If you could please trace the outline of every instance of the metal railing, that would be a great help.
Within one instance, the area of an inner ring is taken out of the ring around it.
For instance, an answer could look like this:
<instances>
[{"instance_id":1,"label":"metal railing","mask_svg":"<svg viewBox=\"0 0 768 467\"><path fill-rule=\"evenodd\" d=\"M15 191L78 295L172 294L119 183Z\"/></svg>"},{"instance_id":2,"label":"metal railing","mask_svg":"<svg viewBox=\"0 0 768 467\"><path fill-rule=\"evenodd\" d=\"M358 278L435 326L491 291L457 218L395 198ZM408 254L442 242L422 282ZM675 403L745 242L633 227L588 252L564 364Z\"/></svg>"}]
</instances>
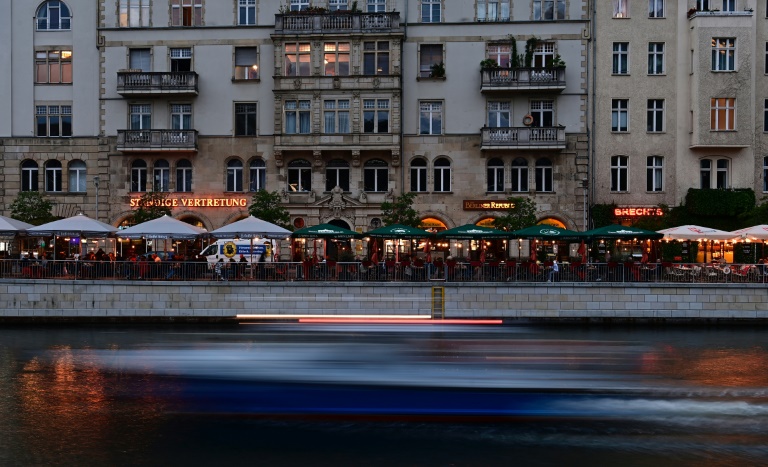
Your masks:
<instances>
[{"instance_id":1,"label":"metal railing","mask_svg":"<svg viewBox=\"0 0 768 467\"><path fill-rule=\"evenodd\" d=\"M547 68L481 68L481 89L485 90L530 89L553 89L560 90L564 89L566 85L565 76L566 67L549 67Z\"/></svg>"},{"instance_id":2,"label":"metal railing","mask_svg":"<svg viewBox=\"0 0 768 467\"><path fill-rule=\"evenodd\" d=\"M345 282L378 281L425 282L434 281L499 283L504 282L617 283L768 283L768 264L688 264L654 263L644 265L639 263L559 263L556 272L551 263L517 262L450 262L418 263L387 261L376 264L369 262L272 262L255 264L226 262L210 264L205 261L191 261L133 262L56 260L58 261L2 260L0 264L0 279L59 279L68 280L101 279L133 281L159 280L216 281L340 281Z\"/></svg>"},{"instance_id":3,"label":"metal railing","mask_svg":"<svg viewBox=\"0 0 768 467\"><path fill-rule=\"evenodd\" d=\"M117 150L124 151L167 150L188 151L197 149L197 139L198 134L197 130L117 130Z\"/></svg>"},{"instance_id":4,"label":"metal railing","mask_svg":"<svg viewBox=\"0 0 768 467\"><path fill-rule=\"evenodd\" d=\"M198 94L198 74L195 72L155 72L133 71L119 71L117 74L117 93L123 93L138 94L153 93Z\"/></svg>"},{"instance_id":5,"label":"metal railing","mask_svg":"<svg viewBox=\"0 0 768 467\"><path fill-rule=\"evenodd\" d=\"M394 33L398 32L403 33L404 29L400 22L400 12L359 13L334 11L313 13L307 12L298 12L279 14L275 14L275 34L289 34L368 33L373 32L377 33L386 32Z\"/></svg>"}]
</instances>

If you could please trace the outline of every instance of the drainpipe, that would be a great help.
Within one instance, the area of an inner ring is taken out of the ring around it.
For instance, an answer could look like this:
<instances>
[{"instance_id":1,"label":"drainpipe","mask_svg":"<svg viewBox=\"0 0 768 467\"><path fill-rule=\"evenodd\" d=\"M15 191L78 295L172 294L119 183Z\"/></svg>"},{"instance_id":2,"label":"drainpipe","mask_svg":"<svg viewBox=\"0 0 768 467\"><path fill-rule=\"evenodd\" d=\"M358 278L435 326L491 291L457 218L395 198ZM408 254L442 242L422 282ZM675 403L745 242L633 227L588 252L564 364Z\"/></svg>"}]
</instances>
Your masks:
<instances>
[{"instance_id":1,"label":"drainpipe","mask_svg":"<svg viewBox=\"0 0 768 467\"><path fill-rule=\"evenodd\" d=\"M596 6L597 0L592 0L592 13L590 22L592 49L592 74L591 78L592 82L591 109L591 125L588 131L589 157L588 171L589 187L589 200L593 200L595 188L595 172L594 168L595 158L595 139L596 111L596 67L596 48L597 44L596 35L596 19L597 11ZM589 224L591 220L589 214L586 215L587 223ZM589 230L589 226L587 225L584 230Z\"/></svg>"},{"instance_id":2,"label":"drainpipe","mask_svg":"<svg viewBox=\"0 0 768 467\"><path fill-rule=\"evenodd\" d=\"M404 44L407 38L408 0L404 0L404 11L402 21L404 33L400 48L400 60L401 64L400 71L400 91L401 101L400 106L401 110L400 115L400 183L401 188L400 193L405 193L404 180L405 179L404 174L405 170L404 163L404 149L403 108L404 102L406 102L404 94L405 88L403 83L404 71Z\"/></svg>"}]
</instances>

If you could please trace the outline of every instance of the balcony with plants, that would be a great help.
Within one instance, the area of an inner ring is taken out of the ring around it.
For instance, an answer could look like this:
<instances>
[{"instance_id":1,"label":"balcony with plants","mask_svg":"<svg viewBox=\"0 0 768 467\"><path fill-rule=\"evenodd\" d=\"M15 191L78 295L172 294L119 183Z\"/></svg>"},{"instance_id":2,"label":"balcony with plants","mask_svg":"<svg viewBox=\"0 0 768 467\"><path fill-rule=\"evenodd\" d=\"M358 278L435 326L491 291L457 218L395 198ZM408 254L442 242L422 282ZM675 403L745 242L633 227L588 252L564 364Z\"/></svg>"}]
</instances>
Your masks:
<instances>
[{"instance_id":1,"label":"balcony with plants","mask_svg":"<svg viewBox=\"0 0 768 467\"><path fill-rule=\"evenodd\" d=\"M559 54L552 56L551 60L547 60L546 66L533 66L534 52L539 39L533 37L526 42L525 53L518 55L515 41L511 41L512 51L509 67L501 67L496 60L487 58L480 62L481 74L481 93L500 93L538 91L562 92L566 86L566 64Z\"/></svg>"}]
</instances>

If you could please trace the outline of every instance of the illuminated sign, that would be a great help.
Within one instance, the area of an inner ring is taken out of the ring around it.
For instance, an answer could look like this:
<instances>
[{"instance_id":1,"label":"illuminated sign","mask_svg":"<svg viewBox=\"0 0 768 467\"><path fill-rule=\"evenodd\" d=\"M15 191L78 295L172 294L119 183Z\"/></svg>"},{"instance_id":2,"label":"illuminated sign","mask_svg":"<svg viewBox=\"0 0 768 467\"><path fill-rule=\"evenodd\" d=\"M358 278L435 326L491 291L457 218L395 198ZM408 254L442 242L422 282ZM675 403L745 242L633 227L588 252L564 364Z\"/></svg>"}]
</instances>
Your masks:
<instances>
[{"instance_id":1,"label":"illuminated sign","mask_svg":"<svg viewBox=\"0 0 768 467\"><path fill-rule=\"evenodd\" d=\"M193 208L197 207L201 208L216 207L247 207L248 198L205 198L184 197L180 198L168 198L164 200L158 200L152 201L149 205L163 206L171 208L180 207ZM130 207L140 207L142 198L130 198Z\"/></svg>"},{"instance_id":2,"label":"illuminated sign","mask_svg":"<svg viewBox=\"0 0 768 467\"><path fill-rule=\"evenodd\" d=\"M497 201L475 200L463 200L463 210L506 210L514 208L515 204L511 202L507 201Z\"/></svg>"},{"instance_id":3,"label":"illuminated sign","mask_svg":"<svg viewBox=\"0 0 768 467\"><path fill-rule=\"evenodd\" d=\"M662 216L664 211L660 208L652 208L630 207L625 207L623 208L614 208L614 216L619 217L626 217L649 216Z\"/></svg>"}]
</instances>

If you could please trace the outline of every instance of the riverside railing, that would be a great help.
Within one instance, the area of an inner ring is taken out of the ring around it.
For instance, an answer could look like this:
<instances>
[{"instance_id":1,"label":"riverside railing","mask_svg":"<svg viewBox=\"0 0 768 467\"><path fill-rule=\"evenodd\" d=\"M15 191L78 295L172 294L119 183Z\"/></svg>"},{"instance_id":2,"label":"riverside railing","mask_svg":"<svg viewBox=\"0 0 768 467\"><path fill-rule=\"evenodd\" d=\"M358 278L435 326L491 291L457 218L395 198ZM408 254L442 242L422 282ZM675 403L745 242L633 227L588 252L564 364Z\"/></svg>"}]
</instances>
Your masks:
<instances>
[{"instance_id":1,"label":"riverside railing","mask_svg":"<svg viewBox=\"0 0 768 467\"><path fill-rule=\"evenodd\" d=\"M59 260L55 261L1 260L0 265L0 279L29 279L94 280L103 279L129 281L164 280L213 281L338 281L346 282L369 281L387 281L416 282L435 281L458 282L558 282L565 283L594 282L617 283L768 283L768 264L694 264L660 263L643 264L637 263L558 263L558 271L554 270L552 263L522 261L494 262L404 262L386 261L376 264L369 261L355 262L274 262L253 264L228 262L210 264L204 261L123 262Z\"/></svg>"}]
</instances>

